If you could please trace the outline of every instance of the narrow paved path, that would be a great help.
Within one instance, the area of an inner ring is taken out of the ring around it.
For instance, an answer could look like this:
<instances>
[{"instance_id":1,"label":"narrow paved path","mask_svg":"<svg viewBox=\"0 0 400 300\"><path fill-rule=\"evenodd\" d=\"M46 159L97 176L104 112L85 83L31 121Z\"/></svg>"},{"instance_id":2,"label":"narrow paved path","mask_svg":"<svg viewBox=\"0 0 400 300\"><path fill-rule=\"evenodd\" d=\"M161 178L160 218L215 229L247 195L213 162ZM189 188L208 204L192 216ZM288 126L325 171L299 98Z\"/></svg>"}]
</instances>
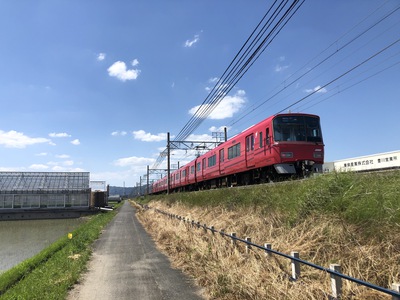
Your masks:
<instances>
[{"instance_id":1,"label":"narrow paved path","mask_svg":"<svg viewBox=\"0 0 400 300\"><path fill-rule=\"evenodd\" d=\"M116 216L105 229L99 240L95 242L93 255L88 267L88 271L83 277L82 282L74 287L67 299L95 299L99 300L108 299L138 299L142 300L179 299L202 299L199 295L199 290L193 286L188 278L181 272L171 268L170 263L167 258L157 250L151 238L146 232L135 216L135 209L126 201Z\"/></svg>"}]
</instances>

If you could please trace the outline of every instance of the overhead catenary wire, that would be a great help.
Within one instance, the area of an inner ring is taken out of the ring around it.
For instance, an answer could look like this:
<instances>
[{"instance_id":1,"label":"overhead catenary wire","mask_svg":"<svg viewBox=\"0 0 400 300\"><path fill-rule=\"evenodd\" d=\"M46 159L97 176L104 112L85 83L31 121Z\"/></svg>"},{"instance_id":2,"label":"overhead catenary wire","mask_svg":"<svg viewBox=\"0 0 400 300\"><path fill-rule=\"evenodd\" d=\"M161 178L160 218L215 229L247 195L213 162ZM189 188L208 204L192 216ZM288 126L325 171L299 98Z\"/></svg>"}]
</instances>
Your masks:
<instances>
[{"instance_id":1,"label":"overhead catenary wire","mask_svg":"<svg viewBox=\"0 0 400 300\"><path fill-rule=\"evenodd\" d=\"M257 55L260 51L264 51L266 46L268 46L283 27L279 28L279 26L284 26L288 22L283 22L286 18L290 19L293 15L296 3L298 4L298 1L294 1L284 13L282 2L276 9L258 34L254 38L240 57L232 67L232 62L207 97L205 102L201 105L191 119L176 137L177 140L183 140L199 126L201 122L205 119L230 91L248 70L253 62L258 59L259 55ZM280 16L279 20L267 34L267 31L272 25L279 15ZM265 45L269 39L271 41L266 45ZM238 56L236 54L234 61ZM242 51L243 47L239 50ZM252 34L254 36L254 30ZM304 2L303 0L300 5ZM262 40L260 39L264 36Z\"/></svg>"},{"instance_id":2,"label":"overhead catenary wire","mask_svg":"<svg viewBox=\"0 0 400 300\"><path fill-rule=\"evenodd\" d=\"M400 10L400 5L395 8L389 12L385 14L378 20L359 33L352 37L340 47L334 50L326 56L320 60L315 63L312 67L307 68L305 72L301 74L289 82L287 80L294 77L294 75L298 73L323 53L327 52L330 48L338 43L342 39L352 31L354 30L375 13L387 3L383 4L372 13L365 18L354 26L344 34L333 42L326 48L296 71L287 78L286 78L284 87L281 88L262 102L256 103L234 120L232 120L227 126L232 126L236 124L255 111L273 99L293 85L298 82L307 75L325 63L332 58L338 55L342 51L346 48L351 45L391 16L395 13Z\"/></svg>"},{"instance_id":3,"label":"overhead catenary wire","mask_svg":"<svg viewBox=\"0 0 400 300\"><path fill-rule=\"evenodd\" d=\"M281 113L285 111L286 111L292 107L308 98L312 95L320 91L338 80L347 75L366 63L385 51L392 47L400 41L400 39L398 39L382 49L358 64L349 69L345 72L340 75L327 83L317 88L309 94L305 96L284 108L276 113L277 114Z\"/></svg>"},{"instance_id":4,"label":"overhead catenary wire","mask_svg":"<svg viewBox=\"0 0 400 300\"><path fill-rule=\"evenodd\" d=\"M275 0L271 6L251 34L229 65L210 92L206 98L183 128L174 139L174 141L180 141L184 140L201 124L204 119L208 117L215 108L232 89L235 85L244 75L265 50L266 48L298 10L305 0L298 0L290 1L286 0L279 3ZM167 154L167 148L160 154L152 168L157 168L163 161Z\"/></svg>"}]
</instances>

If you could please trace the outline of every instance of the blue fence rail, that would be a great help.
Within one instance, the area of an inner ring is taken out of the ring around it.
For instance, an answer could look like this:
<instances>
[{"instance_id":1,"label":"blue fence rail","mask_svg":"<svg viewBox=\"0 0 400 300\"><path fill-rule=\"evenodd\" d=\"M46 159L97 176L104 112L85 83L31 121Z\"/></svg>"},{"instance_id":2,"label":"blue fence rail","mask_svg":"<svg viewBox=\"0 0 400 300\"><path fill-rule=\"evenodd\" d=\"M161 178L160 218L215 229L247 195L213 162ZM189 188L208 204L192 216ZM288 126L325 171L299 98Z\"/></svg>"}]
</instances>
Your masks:
<instances>
[{"instance_id":1,"label":"blue fence rail","mask_svg":"<svg viewBox=\"0 0 400 300\"><path fill-rule=\"evenodd\" d=\"M203 228L205 232L209 231L213 234L217 233L222 236L230 238L233 243L240 242L246 244L246 252L251 248L256 248L264 251L269 255L273 254L291 260L292 264L292 280L297 280L300 275L300 264L309 266L310 267L330 274L332 285L332 292L331 299L340 299L342 295L342 279L347 280L366 287L392 296L392 300L400 300L400 283L392 283L392 289L388 289L341 273L340 265L335 264L331 264L329 268L324 267L317 265L305 260L300 259L298 252L293 252L289 255L272 249L271 244L266 243L262 246L251 242L251 238L248 237L244 239L237 237L235 232L230 234L226 233L222 230L219 231L212 226L208 227L208 226L197 221L187 219L184 217L166 212L155 208L155 211L172 219L176 219L190 224L192 228ZM145 205L144 209L149 209L149 207Z\"/></svg>"}]
</instances>

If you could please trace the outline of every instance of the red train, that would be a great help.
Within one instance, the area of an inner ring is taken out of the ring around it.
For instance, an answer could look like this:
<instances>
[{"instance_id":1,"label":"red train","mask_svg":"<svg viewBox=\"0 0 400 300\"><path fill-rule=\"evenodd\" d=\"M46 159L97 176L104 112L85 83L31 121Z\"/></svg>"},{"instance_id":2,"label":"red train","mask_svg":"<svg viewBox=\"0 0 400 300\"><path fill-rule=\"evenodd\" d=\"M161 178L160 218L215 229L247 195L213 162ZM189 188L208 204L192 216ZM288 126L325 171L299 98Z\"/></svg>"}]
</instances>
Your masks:
<instances>
[{"instance_id":1,"label":"red train","mask_svg":"<svg viewBox=\"0 0 400 300\"><path fill-rule=\"evenodd\" d=\"M272 181L282 177L298 176L303 177L313 172L321 172L324 158L324 147L319 116L307 114L291 113L274 115L256 124L178 169L170 174L170 192L177 191L186 191L215 188L227 186L242 185ZM152 193L161 193L167 191L167 176L153 183L152 188Z\"/></svg>"}]
</instances>

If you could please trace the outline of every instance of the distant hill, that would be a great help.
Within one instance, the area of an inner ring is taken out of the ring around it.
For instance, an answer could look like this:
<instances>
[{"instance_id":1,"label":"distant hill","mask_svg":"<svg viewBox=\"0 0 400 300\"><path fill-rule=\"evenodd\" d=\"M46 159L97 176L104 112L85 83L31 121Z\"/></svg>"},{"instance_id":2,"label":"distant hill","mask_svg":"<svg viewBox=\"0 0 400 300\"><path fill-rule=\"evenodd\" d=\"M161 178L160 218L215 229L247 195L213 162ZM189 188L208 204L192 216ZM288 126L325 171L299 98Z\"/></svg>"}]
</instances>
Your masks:
<instances>
[{"instance_id":1,"label":"distant hill","mask_svg":"<svg viewBox=\"0 0 400 300\"><path fill-rule=\"evenodd\" d=\"M110 196L117 195L124 196L135 197L139 195L139 187L126 187L110 186L109 189L109 194ZM142 194L146 192L146 186L142 186L141 191L142 189L141 194Z\"/></svg>"}]
</instances>

